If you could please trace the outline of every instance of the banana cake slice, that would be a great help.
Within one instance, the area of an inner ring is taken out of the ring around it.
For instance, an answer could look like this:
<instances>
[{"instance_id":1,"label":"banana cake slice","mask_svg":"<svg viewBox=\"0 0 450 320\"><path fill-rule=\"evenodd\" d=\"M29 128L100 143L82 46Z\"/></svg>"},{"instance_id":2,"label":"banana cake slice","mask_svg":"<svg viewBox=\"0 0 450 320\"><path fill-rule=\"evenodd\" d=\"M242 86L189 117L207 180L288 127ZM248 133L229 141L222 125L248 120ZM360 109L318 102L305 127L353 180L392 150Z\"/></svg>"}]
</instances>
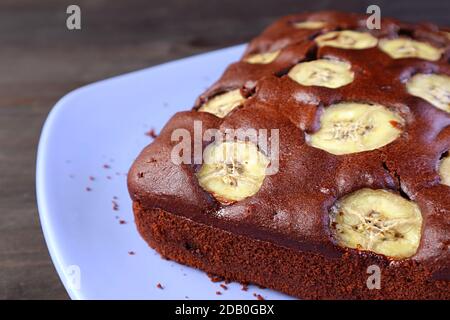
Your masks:
<instances>
[{"instance_id":1,"label":"banana cake slice","mask_svg":"<svg viewBox=\"0 0 450 320\"><path fill-rule=\"evenodd\" d=\"M154 141L141 152L129 171L128 182L137 228L144 240L164 257L205 271L231 281L253 283L305 299L450 299L450 40L447 29L431 24L414 25L387 18L381 20L381 29L367 30L365 15L335 12L318 12L293 15L281 18L250 42L241 60L229 66L219 80L199 96L191 110L174 114ZM375 287L371 281L375 269L378 276Z\"/></svg>"}]
</instances>

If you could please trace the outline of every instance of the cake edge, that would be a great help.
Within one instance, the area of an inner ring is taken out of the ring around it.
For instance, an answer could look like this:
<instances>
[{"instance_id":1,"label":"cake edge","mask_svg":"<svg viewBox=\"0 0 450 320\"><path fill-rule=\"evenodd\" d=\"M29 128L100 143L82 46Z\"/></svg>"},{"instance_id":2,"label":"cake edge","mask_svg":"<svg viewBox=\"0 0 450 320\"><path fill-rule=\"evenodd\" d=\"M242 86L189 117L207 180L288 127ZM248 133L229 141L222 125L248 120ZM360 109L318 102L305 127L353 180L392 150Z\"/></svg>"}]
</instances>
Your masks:
<instances>
[{"instance_id":1,"label":"cake edge","mask_svg":"<svg viewBox=\"0 0 450 320\"><path fill-rule=\"evenodd\" d=\"M201 270L230 281L256 284L260 286L270 288L301 299L393 299L397 300L450 299L450 282L434 279L431 272L425 265L413 260L407 260L400 264L382 263L371 256L359 255L348 251L339 258L332 258L309 252L303 252L281 246L270 242L259 240L200 223L158 208L146 209L134 200L133 205L136 226L143 239L163 257ZM367 283L369 275L366 268L375 264L381 268L381 289L368 289Z\"/></svg>"}]
</instances>

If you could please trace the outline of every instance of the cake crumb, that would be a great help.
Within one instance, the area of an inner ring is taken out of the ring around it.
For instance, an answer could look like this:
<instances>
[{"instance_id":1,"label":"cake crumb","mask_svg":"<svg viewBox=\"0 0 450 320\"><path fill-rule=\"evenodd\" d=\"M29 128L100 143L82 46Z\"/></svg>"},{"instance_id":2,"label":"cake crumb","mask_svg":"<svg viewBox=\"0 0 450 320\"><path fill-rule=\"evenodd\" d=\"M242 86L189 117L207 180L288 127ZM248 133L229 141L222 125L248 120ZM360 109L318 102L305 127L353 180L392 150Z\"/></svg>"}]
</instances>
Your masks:
<instances>
[{"instance_id":1,"label":"cake crumb","mask_svg":"<svg viewBox=\"0 0 450 320\"><path fill-rule=\"evenodd\" d=\"M95 181L95 177L93 176L89 176L89 180L91 181Z\"/></svg>"},{"instance_id":2,"label":"cake crumb","mask_svg":"<svg viewBox=\"0 0 450 320\"><path fill-rule=\"evenodd\" d=\"M156 286L157 288L162 290L165 288L160 284L162 283L158 283Z\"/></svg>"},{"instance_id":3,"label":"cake crumb","mask_svg":"<svg viewBox=\"0 0 450 320\"><path fill-rule=\"evenodd\" d=\"M402 125L398 122L394 120L389 121L389 123L395 128L400 130L402 129Z\"/></svg>"},{"instance_id":4,"label":"cake crumb","mask_svg":"<svg viewBox=\"0 0 450 320\"><path fill-rule=\"evenodd\" d=\"M243 283L241 290L244 291L248 291L248 285L244 284Z\"/></svg>"},{"instance_id":5,"label":"cake crumb","mask_svg":"<svg viewBox=\"0 0 450 320\"><path fill-rule=\"evenodd\" d=\"M119 220L119 223L122 224L122 225L128 223L124 220Z\"/></svg>"},{"instance_id":6,"label":"cake crumb","mask_svg":"<svg viewBox=\"0 0 450 320\"><path fill-rule=\"evenodd\" d=\"M119 209L119 205L114 199L112 202L113 206L113 210L116 211L120 210Z\"/></svg>"},{"instance_id":7,"label":"cake crumb","mask_svg":"<svg viewBox=\"0 0 450 320\"><path fill-rule=\"evenodd\" d=\"M88 192L92 191L92 188L88 187L86 187L86 191Z\"/></svg>"},{"instance_id":8,"label":"cake crumb","mask_svg":"<svg viewBox=\"0 0 450 320\"><path fill-rule=\"evenodd\" d=\"M224 289L224 290L228 290L228 287L224 284L220 284L220 287Z\"/></svg>"},{"instance_id":9,"label":"cake crumb","mask_svg":"<svg viewBox=\"0 0 450 320\"><path fill-rule=\"evenodd\" d=\"M214 275L208 274L208 276L212 282L216 283L218 282L222 282L225 280L222 277Z\"/></svg>"},{"instance_id":10,"label":"cake crumb","mask_svg":"<svg viewBox=\"0 0 450 320\"><path fill-rule=\"evenodd\" d=\"M330 190L328 188L322 187L321 186L320 191L321 193L328 194L330 193Z\"/></svg>"},{"instance_id":11,"label":"cake crumb","mask_svg":"<svg viewBox=\"0 0 450 320\"><path fill-rule=\"evenodd\" d=\"M216 291L216 295L222 295L222 292L218 291Z\"/></svg>"},{"instance_id":12,"label":"cake crumb","mask_svg":"<svg viewBox=\"0 0 450 320\"><path fill-rule=\"evenodd\" d=\"M254 293L253 296L257 298L257 300L265 300L263 296L259 294Z\"/></svg>"},{"instance_id":13,"label":"cake crumb","mask_svg":"<svg viewBox=\"0 0 450 320\"><path fill-rule=\"evenodd\" d=\"M145 131L145 135L150 137L154 139L158 136L157 135L154 129L153 128L148 131L146 133Z\"/></svg>"},{"instance_id":14,"label":"cake crumb","mask_svg":"<svg viewBox=\"0 0 450 320\"><path fill-rule=\"evenodd\" d=\"M103 167L105 169L109 169L112 167L108 164L104 164Z\"/></svg>"},{"instance_id":15,"label":"cake crumb","mask_svg":"<svg viewBox=\"0 0 450 320\"><path fill-rule=\"evenodd\" d=\"M129 251L128 254L131 255L135 255L135 252L133 251Z\"/></svg>"}]
</instances>

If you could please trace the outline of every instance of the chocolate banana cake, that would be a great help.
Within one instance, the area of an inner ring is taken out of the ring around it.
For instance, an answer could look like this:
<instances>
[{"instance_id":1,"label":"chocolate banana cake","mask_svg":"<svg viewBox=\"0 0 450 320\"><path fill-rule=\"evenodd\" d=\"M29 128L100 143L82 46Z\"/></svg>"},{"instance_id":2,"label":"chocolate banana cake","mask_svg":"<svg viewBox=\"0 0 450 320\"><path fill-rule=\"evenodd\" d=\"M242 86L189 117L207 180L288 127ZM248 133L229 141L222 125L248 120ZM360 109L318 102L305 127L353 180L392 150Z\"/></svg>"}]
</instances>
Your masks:
<instances>
[{"instance_id":1,"label":"chocolate banana cake","mask_svg":"<svg viewBox=\"0 0 450 320\"><path fill-rule=\"evenodd\" d=\"M219 80L198 98L191 110L175 114L154 141L141 152L129 171L128 185L138 230L147 243L165 257L232 281L253 283L305 299L450 299L450 30L429 23L410 24L387 18L381 20L380 28L367 28L365 15L335 12L319 12L287 16L275 22L249 44L241 60L230 65Z\"/></svg>"}]
</instances>

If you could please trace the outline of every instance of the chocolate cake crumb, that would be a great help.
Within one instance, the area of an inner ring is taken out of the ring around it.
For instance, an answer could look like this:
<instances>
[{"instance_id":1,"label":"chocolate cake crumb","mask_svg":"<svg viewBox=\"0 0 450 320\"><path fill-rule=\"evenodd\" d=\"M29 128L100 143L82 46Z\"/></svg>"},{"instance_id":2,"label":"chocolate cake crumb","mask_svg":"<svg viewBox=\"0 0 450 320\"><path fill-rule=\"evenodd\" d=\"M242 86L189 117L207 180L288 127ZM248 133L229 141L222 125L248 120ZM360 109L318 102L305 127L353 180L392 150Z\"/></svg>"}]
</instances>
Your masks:
<instances>
[{"instance_id":1,"label":"chocolate cake crumb","mask_svg":"<svg viewBox=\"0 0 450 320\"><path fill-rule=\"evenodd\" d=\"M160 284L162 283L158 283L156 286L157 288L162 290L165 288Z\"/></svg>"},{"instance_id":2,"label":"chocolate cake crumb","mask_svg":"<svg viewBox=\"0 0 450 320\"><path fill-rule=\"evenodd\" d=\"M92 191L92 188L88 187L86 187L86 191L88 192Z\"/></svg>"},{"instance_id":3,"label":"chocolate cake crumb","mask_svg":"<svg viewBox=\"0 0 450 320\"><path fill-rule=\"evenodd\" d=\"M228 287L224 284L220 284L220 288L221 286L224 290L228 290Z\"/></svg>"},{"instance_id":4,"label":"chocolate cake crumb","mask_svg":"<svg viewBox=\"0 0 450 320\"><path fill-rule=\"evenodd\" d=\"M265 300L263 296L259 294L254 293L254 295L253 293L254 297L258 298L256 299L259 300Z\"/></svg>"},{"instance_id":5,"label":"chocolate cake crumb","mask_svg":"<svg viewBox=\"0 0 450 320\"><path fill-rule=\"evenodd\" d=\"M104 164L103 167L105 169L109 169L112 167L108 164Z\"/></svg>"},{"instance_id":6,"label":"chocolate cake crumb","mask_svg":"<svg viewBox=\"0 0 450 320\"><path fill-rule=\"evenodd\" d=\"M221 295L223 294L219 291L216 291L216 295Z\"/></svg>"},{"instance_id":7,"label":"chocolate cake crumb","mask_svg":"<svg viewBox=\"0 0 450 320\"><path fill-rule=\"evenodd\" d=\"M122 225L128 223L124 220L119 220L119 223Z\"/></svg>"},{"instance_id":8,"label":"chocolate cake crumb","mask_svg":"<svg viewBox=\"0 0 450 320\"><path fill-rule=\"evenodd\" d=\"M95 181L95 177L93 176L89 176L89 180L91 181Z\"/></svg>"},{"instance_id":9,"label":"chocolate cake crumb","mask_svg":"<svg viewBox=\"0 0 450 320\"><path fill-rule=\"evenodd\" d=\"M223 278L215 275L212 275L208 274L208 276L210 279L210 281L215 283L219 282L223 282L224 280Z\"/></svg>"},{"instance_id":10,"label":"chocolate cake crumb","mask_svg":"<svg viewBox=\"0 0 450 320\"><path fill-rule=\"evenodd\" d=\"M119 205L114 199L112 202L113 206L113 210L116 211L120 210L119 209Z\"/></svg>"},{"instance_id":11,"label":"chocolate cake crumb","mask_svg":"<svg viewBox=\"0 0 450 320\"><path fill-rule=\"evenodd\" d=\"M135 255L135 252L133 251L129 251L128 254L131 255Z\"/></svg>"},{"instance_id":12,"label":"chocolate cake crumb","mask_svg":"<svg viewBox=\"0 0 450 320\"><path fill-rule=\"evenodd\" d=\"M154 139L158 136L157 135L154 129L153 128L151 129L145 133L145 135L150 137Z\"/></svg>"}]
</instances>

